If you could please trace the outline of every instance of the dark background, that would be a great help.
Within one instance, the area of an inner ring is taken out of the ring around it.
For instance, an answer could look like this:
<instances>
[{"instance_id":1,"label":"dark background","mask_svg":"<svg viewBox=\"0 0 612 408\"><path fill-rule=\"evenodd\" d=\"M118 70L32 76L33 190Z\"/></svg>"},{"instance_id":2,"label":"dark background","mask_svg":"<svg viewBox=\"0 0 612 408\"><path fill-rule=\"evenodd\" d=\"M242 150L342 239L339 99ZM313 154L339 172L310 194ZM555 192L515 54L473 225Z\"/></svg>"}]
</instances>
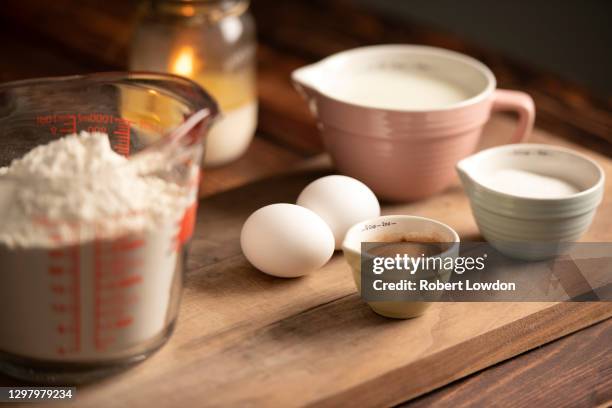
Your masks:
<instances>
[{"instance_id":1,"label":"dark background","mask_svg":"<svg viewBox=\"0 0 612 408\"><path fill-rule=\"evenodd\" d=\"M537 0L533 1L485 0L353 0L370 8L377 9L391 18L414 21L446 30L484 48L491 49L538 69L552 72L566 79L589 88L594 93L606 98L612 97L612 1L602 0Z\"/></svg>"},{"instance_id":2,"label":"dark background","mask_svg":"<svg viewBox=\"0 0 612 408\"><path fill-rule=\"evenodd\" d=\"M500 0L342 0L340 7L345 3L347 10L356 7L382 14L400 26L417 25L439 30L478 47L498 54L543 72L547 72L589 90L593 95L605 99L612 98L612 0L546 0L522 1ZM51 9L42 1L4 0L0 9L0 27L39 48L42 41L58 39L41 37L37 31L44 33L53 25L53 20L63 20L67 15L74 26L72 36L80 36L85 17L90 17L95 32L100 30L100 24L104 24L109 32L116 32L116 38L125 44L128 27L134 22L134 10L147 0L53 0L54 5ZM1 60L14 58L15 51L11 36L3 35L0 39ZM316 21L309 21L312 32L321 31ZM253 10L266 1L252 0ZM40 27L23 27L23 21ZM102 68L99 64L91 63L92 70ZM287 0L277 1L280 10ZM57 15L59 9L64 9L65 16ZM92 41L91 48L99 45ZM273 27L263 27L266 32ZM48 56L52 61L58 57ZM109 52L102 47L101 52Z\"/></svg>"}]
</instances>

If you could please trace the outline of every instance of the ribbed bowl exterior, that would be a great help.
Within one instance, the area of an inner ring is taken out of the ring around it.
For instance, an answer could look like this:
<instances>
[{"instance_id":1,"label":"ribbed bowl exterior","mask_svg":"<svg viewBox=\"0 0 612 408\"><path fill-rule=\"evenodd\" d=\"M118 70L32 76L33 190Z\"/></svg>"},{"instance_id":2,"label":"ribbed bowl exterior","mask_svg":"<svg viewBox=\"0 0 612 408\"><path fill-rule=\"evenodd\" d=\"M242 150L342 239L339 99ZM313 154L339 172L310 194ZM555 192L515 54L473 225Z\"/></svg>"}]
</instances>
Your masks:
<instances>
[{"instance_id":1,"label":"ribbed bowl exterior","mask_svg":"<svg viewBox=\"0 0 612 408\"><path fill-rule=\"evenodd\" d=\"M322 136L327 149L340 172L360 180L370 187L378 197L393 201L411 201L433 195L445 189L455 178L455 163L468 156L475 150L481 131L480 127L464 132L442 137L430 138L426 137L402 138L391 139L355 134L324 125L322 129Z\"/></svg>"},{"instance_id":2,"label":"ribbed bowl exterior","mask_svg":"<svg viewBox=\"0 0 612 408\"><path fill-rule=\"evenodd\" d=\"M510 217L494 213L478 205L472 205L472 211L482 234L488 240L507 241L544 242L567 241L575 241L588 229L593 219L596 209L594 208L582 214L573 216L554 219L525 219Z\"/></svg>"},{"instance_id":3,"label":"ribbed bowl exterior","mask_svg":"<svg viewBox=\"0 0 612 408\"><path fill-rule=\"evenodd\" d=\"M472 131L476 128L481 128L489 118L493 99L491 95L476 102L455 108L426 111L410 111L390 110L361 106L343 102L318 94L316 98L316 114L319 120L324 126L339 129L350 134L395 140L400 139L447 137Z\"/></svg>"},{"instance_id":4,"label":"ribbed bowl exterior","mask_svg":"<svg viewBox=\"0 0 612 408\"><path fill-rule=\"evenodd\" d=\"M579 216L595 208L601 203L603 196L603 189L598 189L588 194L565 198L540 200L534 199L529 199L498 193L483 187L470 181L462 179L464 186L473 206L477 206L495 213L513 218L518 218L528 220L552 220L565 219Z\"/></svg>"},{"instance_id":5,"label":"ribbed bowl exterior","mask_svg":"<svg viewBox=\"0 0 612 408\"><path fill-rule=\"evenodd\" d=\"M318 118L319 125L326 148L340 172L360 180L369 186L380 198L392 201L413 201L433 195L447 188L455 178L455 166L457 162L473 153L476 148L484 125L489 118L492 101L490 96L471 104L450 109L426 111L398 111L363 107L344 103L317 93L316 104L311 104Z\"/></svg>"},{"instance_id":6,"label":"ribbed bowl exterior","mask_svg":"<svg viewBox=\"0 0 612 408\"><path fill-rule=\"evenodd\" d=\"M536 200L502 195L462 179L471 204L472 212L481 233L484 238L502 253L517 258L529 260L545 259L557 255L560 249L558 244L575 242L588 230L592 222L598 206L602 199L603 191L598 189L588 194L556 200Z\"/></svg>"}]
</instances>

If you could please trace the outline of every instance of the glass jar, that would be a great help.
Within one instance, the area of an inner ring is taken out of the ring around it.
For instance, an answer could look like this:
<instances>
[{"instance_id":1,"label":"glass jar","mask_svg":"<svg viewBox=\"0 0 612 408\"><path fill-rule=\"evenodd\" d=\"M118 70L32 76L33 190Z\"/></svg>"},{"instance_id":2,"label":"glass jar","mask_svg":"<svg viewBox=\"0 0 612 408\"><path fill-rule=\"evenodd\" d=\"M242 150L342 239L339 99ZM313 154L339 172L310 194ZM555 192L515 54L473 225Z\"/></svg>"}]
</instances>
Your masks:
<instances>
[{"instance_id":1,"label":"glass jar","mask_svg":"<svg viewBox=\"0 0 612 408\"><path fill-rule=\"evenodd\" d=\"M168 72L188 77L203 86L219 103L222 114L209 133L204 162L209 166L225 164L238 158L247 150L255 131L257 119L257 104L255 84L255 54L256 44L254 20L248 10L249 0L150 0L145 6L139 23L135 31L129 65L131 70Z\"/></svg>"}]
</instances>

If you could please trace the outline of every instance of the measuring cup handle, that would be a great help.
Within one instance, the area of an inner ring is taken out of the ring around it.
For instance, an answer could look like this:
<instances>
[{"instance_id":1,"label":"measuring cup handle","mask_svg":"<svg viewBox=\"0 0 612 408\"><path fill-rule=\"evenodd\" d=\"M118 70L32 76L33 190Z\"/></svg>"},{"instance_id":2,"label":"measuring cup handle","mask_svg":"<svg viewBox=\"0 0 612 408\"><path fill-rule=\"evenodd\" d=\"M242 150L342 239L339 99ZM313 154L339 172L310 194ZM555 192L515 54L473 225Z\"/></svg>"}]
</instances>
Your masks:
<instances>
[{"instance_id":1,"label":"measuring cup handle","mask_svg":"<svg viewBox=\"0 0 612 408\"><path fill-rule=\"evenodd\" d=\"M523 92L510 90L496 89L493 95L493 100L492 111L512 111L518 113L518 124L510 143L519 143L524 141L532 131L535 119L535 109L533 99L527 94Z\"/></svg>"}]
</instances>

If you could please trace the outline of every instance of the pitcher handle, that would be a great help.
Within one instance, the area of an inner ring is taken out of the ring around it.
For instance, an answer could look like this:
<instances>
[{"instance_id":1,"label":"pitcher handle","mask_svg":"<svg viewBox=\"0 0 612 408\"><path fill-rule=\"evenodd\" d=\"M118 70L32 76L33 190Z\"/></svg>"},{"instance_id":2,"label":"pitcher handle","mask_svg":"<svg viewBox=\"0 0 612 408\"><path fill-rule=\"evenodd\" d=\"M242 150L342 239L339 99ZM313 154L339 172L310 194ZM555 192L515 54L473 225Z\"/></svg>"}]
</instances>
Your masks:
<instances>
[{"instance_id":1,"label":"pitcher handle","mask_svg":"<svg viewBox=\"0 0 612 408\"><path fill-rule=\"evenodd\" d=\"M492 111L512 111L518 113L518 124L510 143L518 143L523 142L532 131L535 119L535 109L533 99L527 94L523 92L517 91L499 89L494 91L493 100Z\"/></svg>"}]
</instances>

